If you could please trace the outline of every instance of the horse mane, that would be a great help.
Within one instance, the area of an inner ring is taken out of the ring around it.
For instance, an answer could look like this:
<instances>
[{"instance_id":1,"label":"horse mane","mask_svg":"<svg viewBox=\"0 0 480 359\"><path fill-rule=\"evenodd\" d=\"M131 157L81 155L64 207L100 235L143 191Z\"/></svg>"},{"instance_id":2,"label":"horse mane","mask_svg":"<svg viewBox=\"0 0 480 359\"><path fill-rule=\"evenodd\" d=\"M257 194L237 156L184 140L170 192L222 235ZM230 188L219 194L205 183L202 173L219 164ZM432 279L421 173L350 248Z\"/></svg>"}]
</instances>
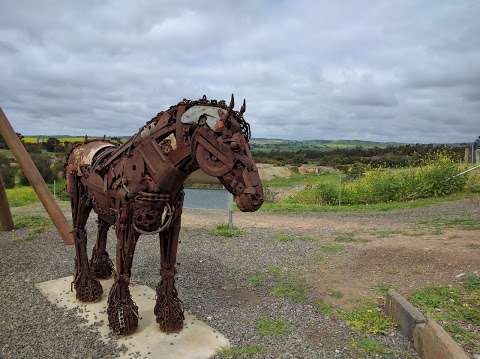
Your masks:
<instances>
[{"instance_id":1,"label":"horse mane","mask_svg":"<svg viewBox=\"0 0 480 359\"><path fill-rule=\"evenodd\" d=\"M196 105L212 106L228 110L228 106L224 100L220 100L212 99L208 100L205 94L203 97L197 100L184 99L175 105L170 106L168 110L159 112L156 116L151 119L152 120L147 121L145 125L141 127L137 133L133 135L131 139L136 136L140 134L146 127L152 125L152 123L156 124L164 113L167 112L172 115L176 115L177 107L182 105L185 106L186 104L186 109ZM239 124L248 142L251 137L251 132L249 123L244 119L243 114L236 110L232 110L231 114ZM176 117L176 121L180 120Z\"/></svg>"}]
</instances>

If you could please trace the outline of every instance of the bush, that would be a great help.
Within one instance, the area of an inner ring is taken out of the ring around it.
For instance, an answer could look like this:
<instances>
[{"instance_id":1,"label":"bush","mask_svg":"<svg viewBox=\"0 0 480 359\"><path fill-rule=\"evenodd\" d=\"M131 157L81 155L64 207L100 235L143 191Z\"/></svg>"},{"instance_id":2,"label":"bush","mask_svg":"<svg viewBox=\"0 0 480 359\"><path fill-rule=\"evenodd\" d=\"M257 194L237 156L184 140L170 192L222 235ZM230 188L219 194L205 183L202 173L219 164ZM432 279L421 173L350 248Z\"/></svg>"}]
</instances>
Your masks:
<instances>
[{"instance_id":1,"label":"bush","mask_svg":"<svg viewBox=\"0 0 480 359\"><path fill-rule=\"evenodd\" d=\"M10 162L8 158L2 155L0 155L0 174L2 177L6 188L13 188L15 185L15 170L10 164Z\"/></svg>"},{"instance_id":2,"label":"bush","mask_svg":"<svg viewBox=\"0 0 480 359\"><path fill-rule=\"evenodd\" d=\"M51 160L47 154L39 153L32 153L31 155L32 159L43 178L47 183L52 182L56 177L55 173L51 166ZM20 180L21 185L29 185L29 181L21 171Z\"/></svg>"},{"instance_id":3,"label":"bush","mask_svg":"<svg viewBox=\"0 0 480 359\"><path fill-rule=\"evenodd\" d=\"M462 191L465 186L466 180L465 176L454 177L459 171L458 165L452 160L445 156L440 156L435 160L427 162L422 166L394 170L390 169L376 169L368 171L356 180L342 184L341 193L337 184L325 183L312 187L308 187L304 190L290 197L287 201L296 203L326 205L339 204L341 195L341 203L349 205L360 204L370 204L394 201L406 201L424 198L444 196Z\"/></svg>"}]
</instances>

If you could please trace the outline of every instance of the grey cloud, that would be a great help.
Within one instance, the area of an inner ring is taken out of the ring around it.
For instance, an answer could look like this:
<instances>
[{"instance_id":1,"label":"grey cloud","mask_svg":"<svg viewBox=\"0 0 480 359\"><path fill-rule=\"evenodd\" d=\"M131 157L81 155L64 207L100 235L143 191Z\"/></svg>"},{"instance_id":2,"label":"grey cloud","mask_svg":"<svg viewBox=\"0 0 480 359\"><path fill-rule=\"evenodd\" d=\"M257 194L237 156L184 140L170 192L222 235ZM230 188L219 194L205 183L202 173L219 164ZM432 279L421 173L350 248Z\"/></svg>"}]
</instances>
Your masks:
<instances>
[{"instance_id":1,"label":"grey cloud","mask_svg":"<svg viewBox=\"0 0 480 359\"><path fill-rule=\"evenodd\" d=\"M238 99L247 98L247 119L251 122L254 136L292 138L353 138L392 141L427 142L468 141L480 128L478 119L480 84L480 21L480 5L474 1L451 2L425 1L371 1L368 5L355 1L339 2L304 0L223 2L219 1L156 1L130 2L126 1L82 2L8 0L3 2L0 21L0 102L18 130L24 133L59 133L101 135L130 135L159 111L184 98L197 98L203 95L226 99L233 91Z\"/></svg>"}]
</instances>

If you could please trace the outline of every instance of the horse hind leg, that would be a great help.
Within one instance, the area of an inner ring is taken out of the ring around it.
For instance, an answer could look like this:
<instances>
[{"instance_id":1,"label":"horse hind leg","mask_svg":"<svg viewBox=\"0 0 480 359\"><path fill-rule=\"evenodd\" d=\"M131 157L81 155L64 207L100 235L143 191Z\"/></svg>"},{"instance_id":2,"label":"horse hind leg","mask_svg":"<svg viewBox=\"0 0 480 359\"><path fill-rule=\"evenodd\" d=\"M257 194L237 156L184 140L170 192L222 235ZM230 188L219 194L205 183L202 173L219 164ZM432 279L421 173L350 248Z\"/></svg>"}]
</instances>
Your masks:
<instances>
[{"instance_id":1,"label":"horse hind leg","mask_svg":"<svg viewBox=\"0 0 480 359\"><path fill-rule=\"evenodd\" d=\"M78 178L74 178L74 192L71 199L72 203L72 214L74 225L74 235L76 255L75 262L75 274L73 283L76 293L76 298L81 301L88 302L97 301L101 296L103 292L102 286L99 282L93 275L90 269L87 252L87 234L85 228L91 209L86 194L85 188L79 183Z\"/></svg>"},{"instance_id":2,"label":"horse hind leg","mask_svg":"<svg viewBox=\"0 0 480 359\"><path fill-rule=\"evenodd\" d=\"M105 279L109 278L112 274L113 270L113 264L106 249L107 237L108 231L110 227L110 224L106 222L99 217L98 220L97 241L92 251L92 255L90 261L90 267L96 278L101 279Z\"/></svg>"}]
</instances>

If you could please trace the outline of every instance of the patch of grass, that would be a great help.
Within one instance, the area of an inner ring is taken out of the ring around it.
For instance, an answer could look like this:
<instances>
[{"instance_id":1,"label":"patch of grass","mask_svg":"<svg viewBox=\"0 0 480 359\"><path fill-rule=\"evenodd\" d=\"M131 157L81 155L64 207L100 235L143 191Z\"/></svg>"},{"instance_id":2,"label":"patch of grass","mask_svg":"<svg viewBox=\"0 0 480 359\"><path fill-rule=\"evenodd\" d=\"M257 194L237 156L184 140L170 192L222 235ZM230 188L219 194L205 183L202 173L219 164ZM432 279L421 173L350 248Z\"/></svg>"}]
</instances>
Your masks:
<instances>
[{"instance_id":1,"label":"patch of grass","mask_svg":"<svg viewBox=\"0 0 480 359\"><path fill-rule=\"evenodd\" d=\"M302 302L306 300L306 293L305 284L301 281L295 278L291 277L286 277L279 280L272 289L272 294L277 297L288 299L295 302Z\"/></svg>"},{"instance_id":2,"label":"patch of grass","mask_svg":"<svg viewBox=\"0 0 480 359\"><path fill-rule=\"evenodd\" d=\"M32 187L28 186L17 186L17 187L6 190L8 200L11 207L18 207L38 202L38 198Z\"/></svg>"},{"instance_id":3,"label":"patch of grass","mask_svg":"<svg viewBox=\"0 0 480 359\"><path fill-rule=\"evenodd\" d=\"M214 228L208 231L210 235L226 237L235 237L243 235L245 231L237 227L233 226L233 227L234 228L230 229L228 224L219 224Z\"/></svg>"},{"instance_id":4,"label":"patch of grass","mask_svg":"<svg viewBox=\"0 0 480 359\"><path fill-rule=\"evenodd\" d=\"M418 224L434 226L434 229L441 230L444 228L450 228L454 227L466 230L480 230L480 219L472 218L434 218L436 219L418 221Z\"/></svg>"},{"instance_id":5,"label":"patch of grass","mask_svg":"<svg viewBox=\"0 0 480 359\"><path fill-rule=\"evenodd\" d=\"M262 273L255 273L248 278L247 282L248 286L253 287L257 287L261 286L265 284L265 275Z\"/></svg>"},{"instance_id":6,"label":"patch of grass","mask_svg":"<svg viewBox=\"0 0 480 359\"><path fill-rule=\"evenodd\" d=\"M456 288L444 286L430 286L422 289L416 292L411 298L412 303L420 307L428 312L433 312L437 309L441 307L446 307L450 306L450 303L454 303L460 301L460 291Z\"/></svg>"},{"instance_id":7,"label":"patch of grass","mask_svg":"<svg viewBox=\"0 0 480 359\"><path fill-rule=\"evenodd\" d=\"M371 232L375 237L380 238L390 238L396 235L402 234L402 231L398 230L386 229L379 229Z\"/></svg>"},{"instance_id":8,"label":"patch of grass","mask_svg":"<svg viewBox=\"0 0 480 359\"><path fill-rule=\"evenodd\" d=\"M469 291L476 291L480 290L480 277L475 275L469 275L463 284L464 288L468 290Z\"/></svg>"},{"instance_id":9,"label":"patch of grass","mask_svg":"<svg viewBox=\"0 0 480 359\"><path fill-rule=\"evenodd\" d=\"M247 345L249 346L244 346L229 348L222 348L218 354L223 358L226 359L237 359L252 358L259 354L262 354L266 352L266 350L263 346L259 345Z\"/></svg>"},{"instance_id":10,"label":"patch of grass","mask_svg":"<svg viewBox=\"0 0 480 359\"><path fill-rule=\"evenodd\" d=\"M278 318L280 319L276 319L266 316L260 316L256 322L256 328L258 333L263 336L280 336L286 334L288 331L288 322L284 319Z\"/></svg>"},{"instance_id":11,"label":"patch of grass","mask_svg":"<svg viewBox=\"0 0 480 359\"><path fill-rule=\"evenodd\" d=\"M325 244L318 246L318 248L319 254L330 255L334 255L339 253L343 251L344 250L344 246L341 244Z\"/></svg>"},{"instance_id":12,"label":"patch of grass","mask_svg":"<svg viewBox=\"0 0 480 359\"><path fill-rule=\"evenodd\" d=\"M26 236L21 239L28 241L34 240L37 236L43 232L48 226L52 224L51 220L48 218L40 216L20 215L14 215L13 219L17 229L27 228L28 232Z\"/></svg>"},{"instance_id":13,"label":"patch of grass","mask_svg":"<svg viewBox=\"0 0 480 359\"><path fill-rule=\"evenodd\" d=\"M328 294L330 296L333 298L339 299L343 298L343 294L342 292L337 290L332 290L334 291L329 291Z\"/></svg>"},{"instance_id":14,"label":"patch of grass","mask_svg":"<svg viewBox=\"0 0 480 359\"><path fill-rule=\"evenodd\" d=\"M53 223L51 221L49 218L40 216L20 215L14 215L13 217L15 225L17 229L33 227L44 227L49 225Z\"/></svg>"},{"instance_id":15,"label":"patch of grass","mask_svg":"<svg viewBox=\"0 0 480 359\"><path fill-rule=\"evenodd\" d=\"M274 213L309 213L352 212L368 212L366 213L384 212L399 209L406 209L417 208L435 204L460 200L467 198L479 198L478 194L460 193L456 193L451 195L440 197L426 198L404 202L396 201L372 204L342 205L305 204L301 203L291 203L287 202L271 203L264 203L259 211Z\"/></svg>"},{"instance_id":16,"label":"patch of grass","mask_svg":"<svg viewBox=\"0 0 480 359\"><path fill-rule=\"evenodd\" d=\"M379 354L383 355L388 354L393 354L393 351L383 344L374 339L368 338L361 338L359 339L355 339L352 343L352 347L355 351L363 353L375 354Z\"/></svg>"},{"instance_id":17,"label":"patch of grass","mask_svg":"<svg viewBox=\"0 0 480 359\"><path fill-rule=\"evenodd\" d=\"M383 282L379 282L381 283L378 283L370 289L380 294L385 294L389 291L388 290L392 288L392 285Z\"/></svg>"},{"instance_id":18,"label":"patch of grass","mask_svg":"<svg viewBox=\"0 0 480 359\"><path fill-rule=\"evenodd\" d=\"M334 240L337 242L349 243L362 242L367 242L367 240L357 237L354 233L349 232L347 233L343 233L337 234Z\"/></svg>"},{"instance_id":19,"label":"patch of grass","mask_svg":"<svg viewBox=\"0 0 480 359\"><path fill-rule=\"evenodd\" d=\"M471 275L465 278L463 283L453 286L432 286L423 288L415 292L410 298L411 302L440 322L443 327L451 334L453 338L461 344L467 351L476 352L480 351L480 277L475 275Z\"/></svg>"},{"instance_id":20,"label":"patch of grass","mask_svg":"<svg viewBox=\"0 0 480 359\"><path fill-rule=\"evenodd\" d=\"M372 305L365 305L351 310L342 311L341 316L351 328L369 334L386 334L393 328L393 324L390 318L385 315L379 309Z\"/></svg>"},{"instance_id":21,"label":"patch of grass","mask_svg":"<svg viewBox=\"0 0 480 359\"><path fill-rule=\"evenodd\" d=\"M276 266L270 266L267 270L268 273L273 276L276 277L280 275L281 275L282 271L280 267Z\"/></svg>"},{"instance_id":22,"label":"patch of grass","mask_svg":"<svg viewBox=\"0 0 480 359\"><path fill-rule=\"evenodd\" d=\"M313 238L308 236L301 235L288 233L277 233L274 238L279 241L282 242L287 242L297 240L309 241L313 240Z\"/></svg>"},{"instance_id":23,"label":"patch of grass","mask_svg":"<svg viewBox=\"0 0 480 359\"><path fill-rule=\"evenodd\" d=\"M323 301L324 300L318 300L313 303L315 309L320 313L326 316L330 316L336 313L336 308L332 305Z\"/></svg>"}]
</instances>

